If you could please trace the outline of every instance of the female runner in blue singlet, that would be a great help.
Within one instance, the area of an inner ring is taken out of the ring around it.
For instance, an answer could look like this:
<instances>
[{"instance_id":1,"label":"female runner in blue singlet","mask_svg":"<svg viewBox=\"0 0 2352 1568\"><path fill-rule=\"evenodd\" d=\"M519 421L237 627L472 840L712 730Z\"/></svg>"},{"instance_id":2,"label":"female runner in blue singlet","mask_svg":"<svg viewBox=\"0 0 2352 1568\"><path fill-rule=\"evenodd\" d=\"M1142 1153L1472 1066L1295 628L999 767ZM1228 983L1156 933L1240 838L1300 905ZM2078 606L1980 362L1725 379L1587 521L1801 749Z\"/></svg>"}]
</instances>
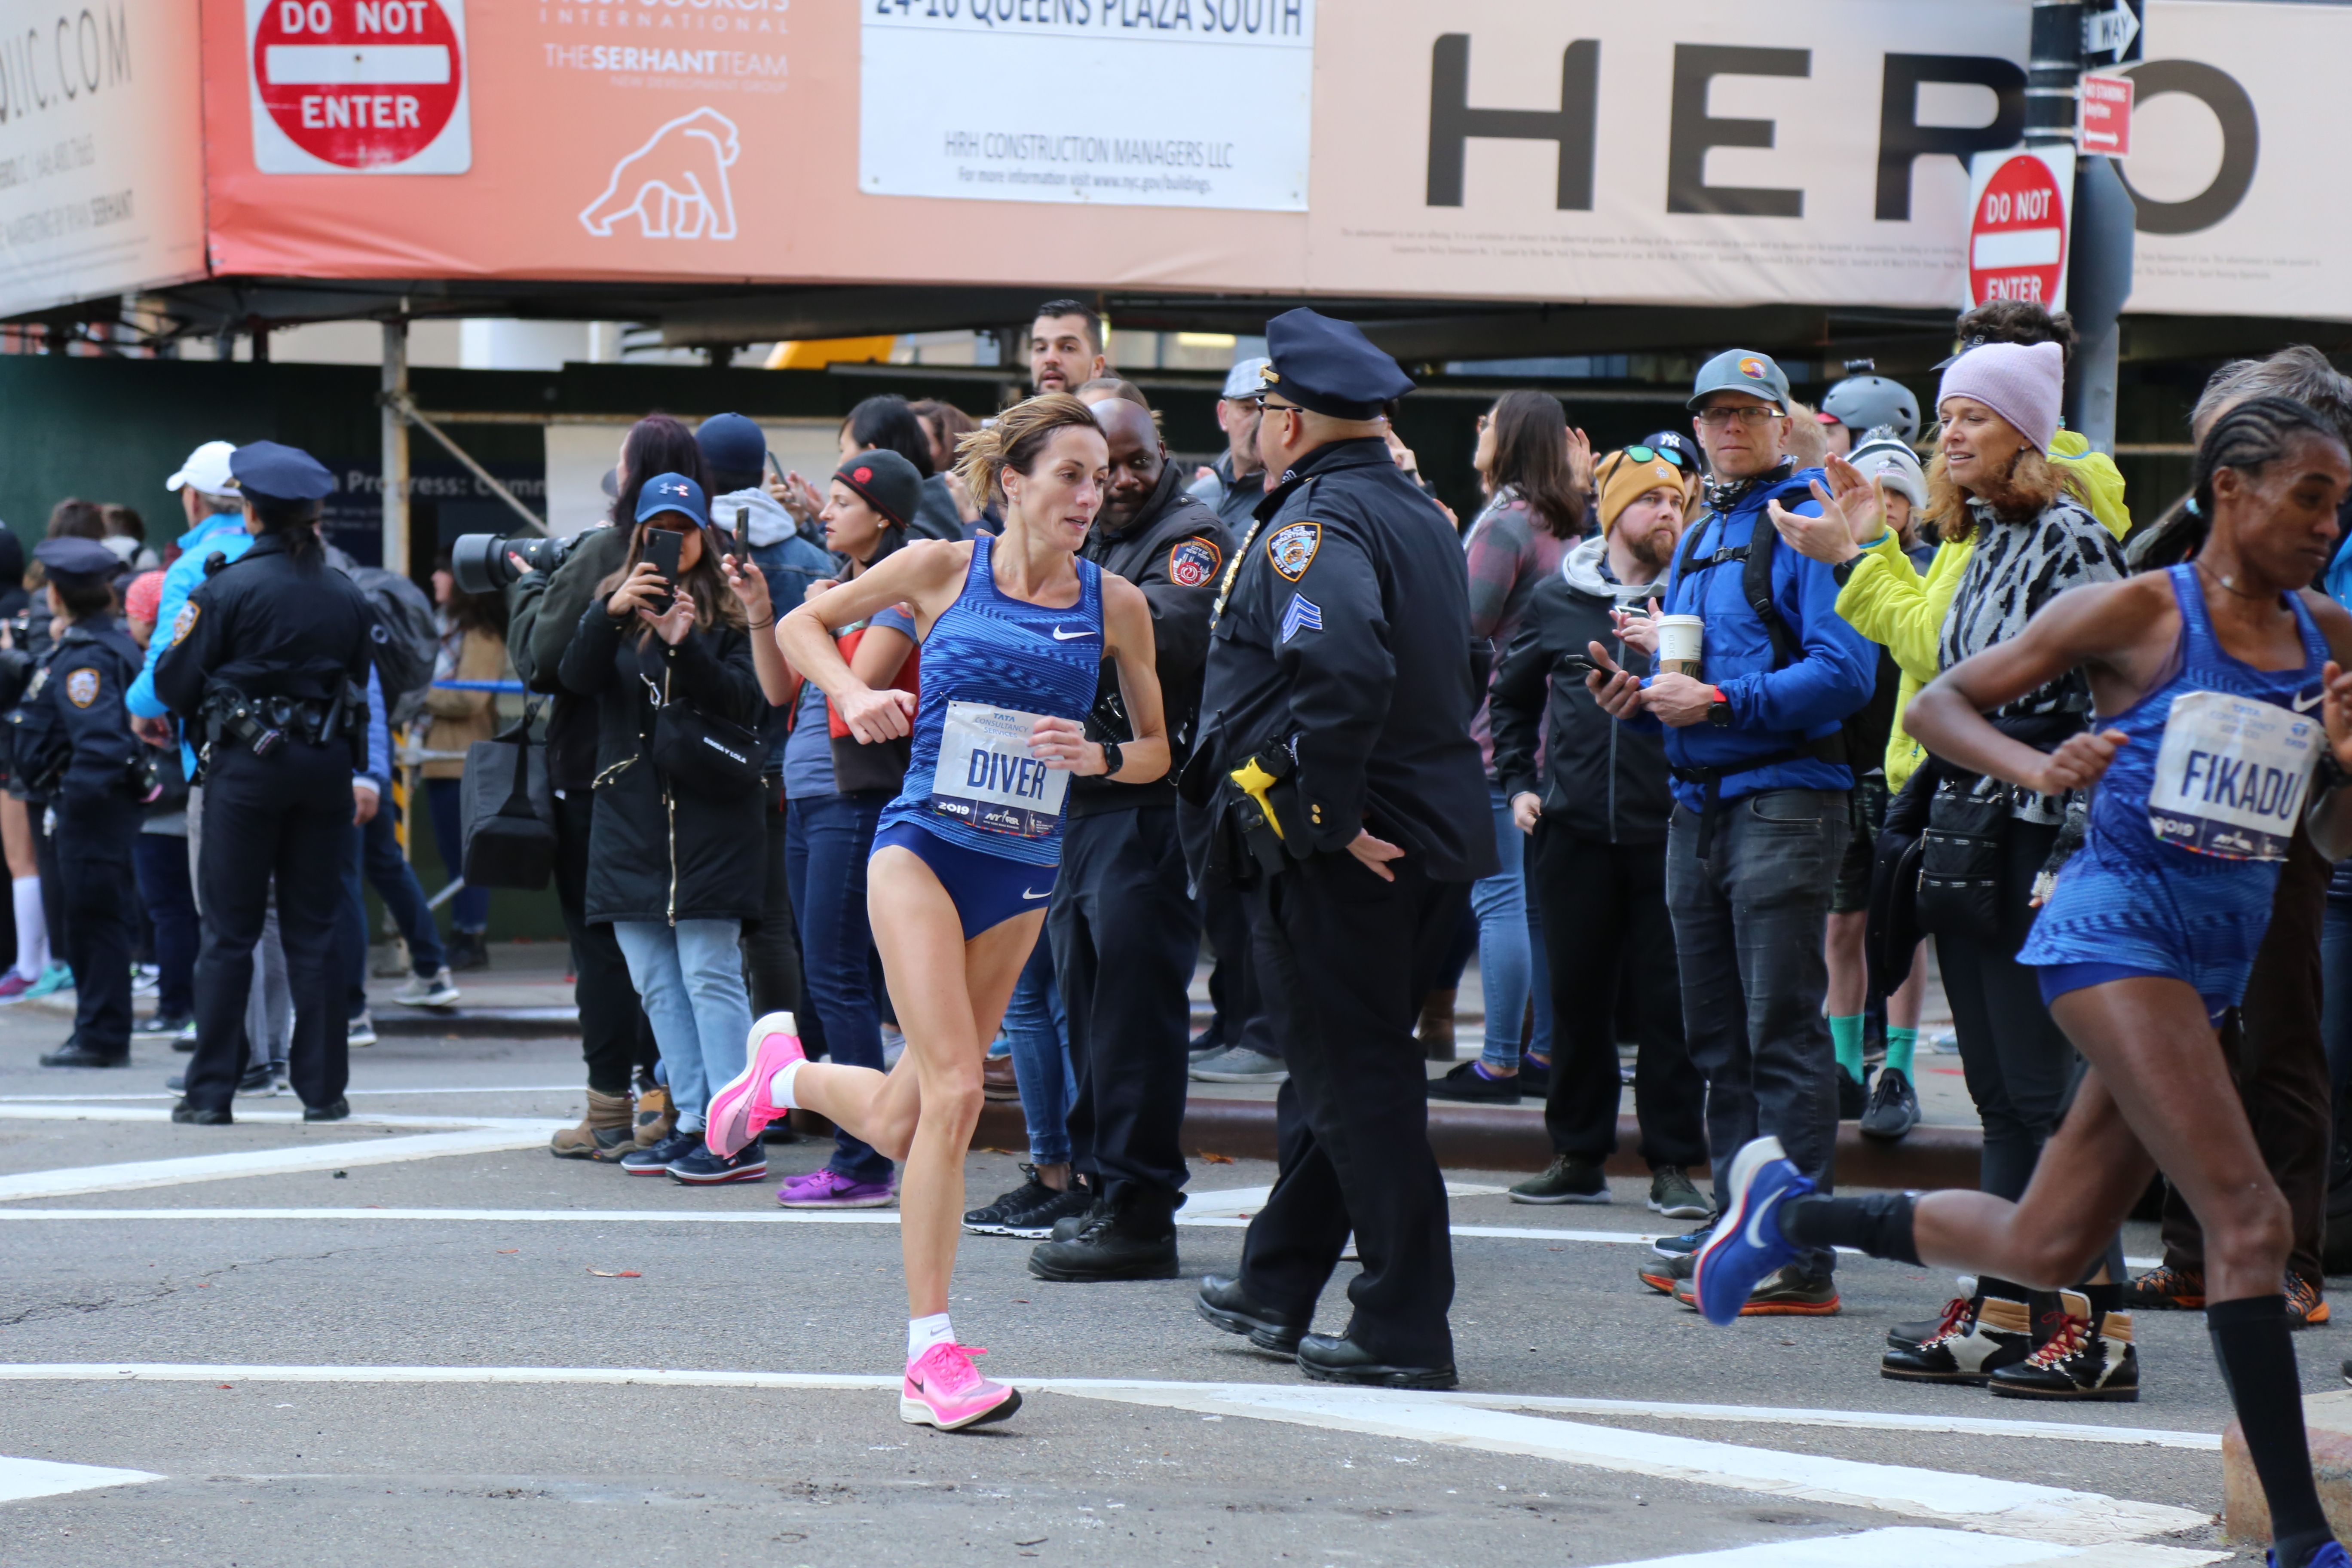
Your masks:
<instances>
[{"instance_id":1,"label":"female runner in blue singlet","mask_svg":"<svg viewBox=\"0 0 2352 1568\"><path fill-rule=\"evenodd\" d=\"M2053 1016L2089 1064L2073 1106L2016 1204L1970 1191L1824 1198L1763 1139L1735 1159L1725 1215L1696 1269L1702 1310L1727 1322L1748 1289L1739 1281L1790 1247L1853 1246L1876 1257L1988 1272L2050 1289L2079 1279L2159 1169L2190 1205L2206 1237L2207 1324L2273 1519L2275 1568L2347 1568L2315 1494L2282 1286L2291 1238L2288 1205L2264 1165L2212 1024L2242 999L2289 841L2300 823L2327 858L2352 849L2352 615L2308 588L2330 560L2352 468L2340 433L2299 402L2263 396L2224 412L2201 440L2194 468L2197 503L2210 530L2192 564L2060 595L2016 638L1958 664L1914 699L1905 726L1930 751L1953 763L2053 795L2096 784L2086 846L2066 864L2020 957L2037 969ZM1981 715L2079 667L2087 674L2100 721L2046 754L2002 735ZM2128 1329L2070 1312L2058 1354L2083 1361L2058 1397L2103 1398L2102 1375L2128 1358Z\"/></svg>"},{"instance_id":2,"label":"female runner in blue singlet","mask_svg":"<svg viewBox=\"0 0 2352 1568\"><path fill-rule=\"evenodd\" d=\"M754 1025L746 1072L713 1098L708 1136L712 1147L742 1146L792 1106L812 1109L904 1164L900 1184L901 1232L910 1315L901 1418L950 1430L1005 1417L1019 1406L1017 1392L980 1376L949 1330L948 1294L964 1208L963 1163L982 1100L982 1058L1037 938L1058 867L1065 796L1073 773L1148 784L1170 765L1149 603L1136 586L1076 558L1107 489L1108 445L1086 405L1057 394L1024 402L965 441L960 471L973 496L1001 498L1007 521L1001 537L913 543L782 617L777 643L863 743L913 734L912 759L901 794L884 812L867 871L870 921L908 1048L892 1072L803 1061L787 1014ZM843 661L828 631L902 602L914 605L922 642L921 696L868 688ZM1112 756L1083 731L1103 659L1114 661L1135 737Z\"/></svg>"}]
</instances>

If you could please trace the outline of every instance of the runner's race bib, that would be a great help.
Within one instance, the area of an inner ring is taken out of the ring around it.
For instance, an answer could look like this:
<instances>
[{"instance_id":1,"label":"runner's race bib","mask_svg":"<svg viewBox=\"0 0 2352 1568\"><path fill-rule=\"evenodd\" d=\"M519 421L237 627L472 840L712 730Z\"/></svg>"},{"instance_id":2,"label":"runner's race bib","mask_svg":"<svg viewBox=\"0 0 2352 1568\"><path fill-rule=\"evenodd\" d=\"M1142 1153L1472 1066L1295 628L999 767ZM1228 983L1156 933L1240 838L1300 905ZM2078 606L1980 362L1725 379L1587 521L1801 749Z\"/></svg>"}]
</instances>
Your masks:
<instances>
[{"instance_id":1,"label":"runner's race bib","mask_svg":"<svg viewBox=\"0 0 2352 1568\"><path fill-rule=\"evenodd\" d=\"M2200 853L2238 859L2284 860L2325 735L2315 710L2308 718L2272 703L2216 691L2194 691L2176 698L2168 713L2148 803L2150 826L2158 841Z\"/></svg>"},{"instance_id":2,"label":"runner's race bib","mask_svg":"<svg viewBox=\"0 0 2352 1568\"><path fill-rule=\"evenodd\" d=\"M1071 774L1052 769L1031 753L1029 738L1034 726L1045 716L967 701L950 701L943 722L930 801L932 811L983 830L1032 838L1048 836L1057 827Z\"/></svg>"}]
</instances>

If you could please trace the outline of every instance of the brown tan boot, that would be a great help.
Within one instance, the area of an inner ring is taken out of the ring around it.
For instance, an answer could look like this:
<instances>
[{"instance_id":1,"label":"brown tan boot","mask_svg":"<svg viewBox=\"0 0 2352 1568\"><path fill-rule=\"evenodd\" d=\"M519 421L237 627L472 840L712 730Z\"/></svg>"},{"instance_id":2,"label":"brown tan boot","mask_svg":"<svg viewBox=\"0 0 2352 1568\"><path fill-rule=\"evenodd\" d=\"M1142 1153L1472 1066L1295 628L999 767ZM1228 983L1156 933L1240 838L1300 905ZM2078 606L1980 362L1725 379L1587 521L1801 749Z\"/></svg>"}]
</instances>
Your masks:
<instances>
[{"instance_id":1,"label":"brown tan boot","mask_svg":"<svg viewBox=\"0 0 2352 1568\"><path fill-rule=\"evenodd\" d=\"M587 1091L588 1108L582 1123L563 1130L552 1136L548 1151L558 1158L593 1159L605 1157L608 1150L613 1157L635 1146L632 1139L631 1104L628 1096L602 1093L592 1089Z\"/></svg>"},{"instance_id":2,"label":"brown tan boot","mask_svg":"<svg viewBox=\"0 0 2352 1568\"><path fill-rule=\"evenodd\" d=\"M1429 992L1423 998L1417 1033L1429 1060L1454 1061L1456 1056L1454 1023L1457 990Z\"/></svg>"},{"instance_id":3,"label":"brown tan boot","mask_svg":"<svg viewBox=\"0 0 2352 1568\"><path fill-rule=\"evenodd\" d=\"M639 1149L649 1148L667 1138L676 1129L678 1115L665 1086L650 1084L641 1088L635 1100L634 1146ZM627 1150L615 1152L614 1158Z\"/></svg>"}]
</instances>

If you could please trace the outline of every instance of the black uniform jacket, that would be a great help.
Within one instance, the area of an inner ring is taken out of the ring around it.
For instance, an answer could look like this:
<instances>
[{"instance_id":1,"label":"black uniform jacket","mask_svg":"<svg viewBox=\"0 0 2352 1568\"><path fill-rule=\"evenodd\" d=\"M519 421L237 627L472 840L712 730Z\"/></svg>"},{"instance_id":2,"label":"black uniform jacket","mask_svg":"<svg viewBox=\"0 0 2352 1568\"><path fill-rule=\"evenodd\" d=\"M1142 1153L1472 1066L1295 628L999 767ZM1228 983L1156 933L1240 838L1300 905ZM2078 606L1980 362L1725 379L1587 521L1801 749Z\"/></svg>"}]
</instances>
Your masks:
<instances>
[{"instance_id":1,"label":"black uniform jacket","mask_svg":"<svg viewBox=\"0 0 2352 1568\"><path fill-rule=\"evenodd\" d=\"M1479 749L1468 733L1483 684L1474 668L1465 560L1459 538L1434 504L1397 468L1381 440L1363 437L1320 447L1299 462L1258 510L1263 521L1241 550L1224 610L1212 634L1195 763L1230 773L1261 747L1291 739L1298 763L1296 780L1315 849L1339 851L1362 829L1398 845L1434 880L1472 880L1498 869L1487 789Z\"/></svg>"},{"instance_id":2,"label":"black uniform jacket","mask_svg":"<svg viewBox=\"0 0 2352 1568\"><path fill-rule=\"evenodd\" d=\"M1548 830L1610 843L1658 844L1664 842L1673 803L1662 731L1620 724L1602 710L1585 685L1583 669L1563 664L1570 656L1588 657L1588 646L1597 640L1622 668L1639 677L1648 674L1648 658L1618 639L1609 613L1612 605L1637 610L1657 585L1629 588L1601 575L1606 542L1596 537L1573 547L1559 572L1546 575L1535 588L1520 634L1502 660L1494 682L1490 709L1497 773L1508 797L1534 792L1541 797ZM1541 781L1537 777L1539 727L1541 737Z\"/></svg>"},{"instance_id":3,"label":"black uniform jacket","mask_svg":"<svg viewBox=\"0 0 2352 1568\"><path fill-rule=\"evenodd\" d=\"M1117 533L1106 531L1099 519L1078 553L1140 588L1151 605L1156 667L1173 761L1162 779L1140 785L1116 783L1097 775L1073 778L1067 808L1070 818L1144 805L1172 806L1176 801L1174 782L1196 727L1212 611L1219 581L1233 552L1232 536L1212 510L1185 493L1175 464L1164 465L1159 483L1135 519ZM1134 735L1122 704L1115 664L1105 661L1087 731L1091 738L1129 742Z\"/></svg>"},{"instance_id":4,"label":"black uniform jacket","mask_svg":"<svg viewBox=\"0 0 2352 1568\"><path fill-rule=\"evenodd\" d=\"M143 654L110 616L96 616L77 622L63 633L27 691L16 738L20 768L36 772L61 763L64 769L55 793L72 799L129 798L141 746L131 732L124 700L129 685L143 667Z\"/></svg>"},{"instance_id":5,"label":"black uniform jacket","mask_svg":"<svg viewBox=\"0 0 2352 1568\"><path fill-rule=\"evenodd\" d=\"M156 667L154 687L159 699L184 720L195 718L208 685L225 684L250 697L278 696L324 702L344 697L346 683L365 692L376 626L362 589L328 564L321 550L296 559L280 534L265 533L240 556L214 572L188 595L173 633L175 639ZM364 710L347 717L346 728L365 729Z\"/></svg>"},{"instance_id":6,"label":"black uniform jacket","mask_svg":"<svg viewBox=\"0 0 2352 1568\"><path fill-rule=\"evenodd\" d=\"M657 710L651 693L656 689L702 713L752 728L764 708L746 632L720 623L710 631L691 631L674 647L654 636L640 639L637 621L615 622L599 595L582 611L559 668L564 685L596 703L597 762L585 905L590 922L758 919L763 906L762 795L757 790L723 803L677 791L657 771L649 754Z\"/></svg>"}]
</instances>

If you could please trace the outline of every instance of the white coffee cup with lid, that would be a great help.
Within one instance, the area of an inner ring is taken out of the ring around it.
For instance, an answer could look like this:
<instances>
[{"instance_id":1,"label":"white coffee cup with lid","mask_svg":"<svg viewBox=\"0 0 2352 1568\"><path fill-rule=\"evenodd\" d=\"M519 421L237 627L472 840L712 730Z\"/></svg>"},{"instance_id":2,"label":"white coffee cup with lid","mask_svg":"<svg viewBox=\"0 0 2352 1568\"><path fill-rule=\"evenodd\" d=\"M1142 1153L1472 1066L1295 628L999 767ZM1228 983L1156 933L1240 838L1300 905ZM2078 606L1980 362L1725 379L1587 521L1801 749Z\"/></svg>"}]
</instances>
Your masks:
<instances>
[{"instance_id":1,"label":"white coffee cup with lid","mask_svg":"<svg viewBox=\"0 0 2352 1568\"><path fill-rule=\"evenodd\" d=\"M1695 679L1699 678L1704 626L1703 618L1691 615L1666 615L1656 617L1657 641L1657 668L1660 672L1680 674Z\"/></svg>"}]
</instances>

